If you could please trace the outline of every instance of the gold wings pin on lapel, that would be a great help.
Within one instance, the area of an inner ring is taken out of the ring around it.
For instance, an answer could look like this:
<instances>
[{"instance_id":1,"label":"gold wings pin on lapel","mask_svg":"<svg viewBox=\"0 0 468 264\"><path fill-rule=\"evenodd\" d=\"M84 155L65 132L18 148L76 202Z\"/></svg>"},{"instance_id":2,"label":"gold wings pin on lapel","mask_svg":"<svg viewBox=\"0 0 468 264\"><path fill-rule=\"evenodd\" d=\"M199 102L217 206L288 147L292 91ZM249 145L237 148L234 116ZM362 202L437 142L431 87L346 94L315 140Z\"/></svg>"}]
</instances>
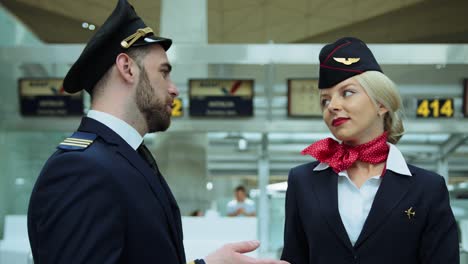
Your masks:
<instances>
[{"instance_id":1,"label":"gold wings pin on lapel","mask_svg":"<svg viewBox=\"0 0 468 264\"><path fill-rule=\"evenodd\" d=\"M361 58L341 58L333 57L334 60L345 65L350 65L355 63L361 60L359 59Z\"/></svg>"},{"instance_id":2,"label":"gold wings pin on lapel","mask_svg":"<svg viewBox=\"0 0 468 264\"><path fill-rule=\"evenodd\" d=\"M410 208L405 211L404 211L407 216L408 216L408 219L411 219L413 217L414 219L415 215L415 210L414 212L413 207L410 207Z\"/></svg>"}]
</instances>

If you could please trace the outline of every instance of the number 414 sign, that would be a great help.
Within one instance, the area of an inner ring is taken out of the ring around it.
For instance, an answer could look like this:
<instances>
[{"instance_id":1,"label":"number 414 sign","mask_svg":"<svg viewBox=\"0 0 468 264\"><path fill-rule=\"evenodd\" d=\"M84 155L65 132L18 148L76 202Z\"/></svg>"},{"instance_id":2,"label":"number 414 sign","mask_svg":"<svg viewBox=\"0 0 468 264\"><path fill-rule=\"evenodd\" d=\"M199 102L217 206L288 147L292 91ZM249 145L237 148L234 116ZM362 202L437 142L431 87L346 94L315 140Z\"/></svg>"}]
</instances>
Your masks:
<instances>
[{"instance_id":1,"label":"number 414 sign","mask_svg":"<svg viewBox=\"0 0 468 264\"><path fill-rule=\"evenodd\" d=\"M428 118L453 117L454 112L453 103L453 98L447 99L418 99L417 104L417 109L416 111L417 117Z\"/></svg>"}]
</instances>

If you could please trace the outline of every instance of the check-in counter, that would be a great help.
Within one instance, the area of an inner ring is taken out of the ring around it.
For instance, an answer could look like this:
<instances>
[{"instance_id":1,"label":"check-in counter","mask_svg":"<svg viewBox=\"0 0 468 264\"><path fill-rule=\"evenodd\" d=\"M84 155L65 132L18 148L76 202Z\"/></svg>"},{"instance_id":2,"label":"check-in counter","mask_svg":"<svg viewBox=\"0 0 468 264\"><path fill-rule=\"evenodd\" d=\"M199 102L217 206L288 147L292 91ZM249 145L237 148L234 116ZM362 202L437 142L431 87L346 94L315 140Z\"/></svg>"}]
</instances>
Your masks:
<instances>
[{"instance_id":1,"label":"check-in counter","mask_svg":"<svg viewBox=\"0 0 468 264\"><path fill-rule=\"evenodd\" d=\"M209 216L207 217L182 217L182 221L184 236L184 246L187 260L202 258L227 243L249 240L257 240L257 217L227 217ZM257 251L247 254L250 256L257 257Z\"/></svg>"},{"instance_id":2,"label":"check-in counter","mask_svg":"<svg viewBox=\"0 0 468 264\"><path fill-rule=\"evenodd\" d=\"M213 216L207 217L182 217L184 236L184 242L187 260L204 257L211 252L219 248L226 243L248 240L253 240L257 239L257 219L254 217L233 217L233 218ZM0 264L33 264L27 231L27 215L8 215L5 219L4 239L0 241ZM257 256L256 252L247 254L251 256Z\"/></svg>"},{"instance_id":3,"label":"check-in counter","mask_svg":"<svg viewBox=\"0 0 468 264\"><path fill-rule=\"evenodd\" d=\"M460 248L460 264L468 264L468 199L454 199L450 201L453 212L457 222L459 232Z\"/></svg>"},{"instance_id":4,"label":"check-in counter","mask_svg":"<svg viewBox=\"0 0 468 264\"><path fill-rule=\"evenodd\" d=\"M182 221L184 234L184 243L187 260L191 260L204 257L225 244L233 242L258 239L257 232L257 218L253 217L225 217L211 216L209 217L182 217ZM33 264L27 232L27 220L26 215L8 215L5 219L4 239L0 241L0 264ZM466 219L459 213L454 213L459 216L457 220L460 230L460 264L468 264L468 219ZM258 256L257 251L247 254L254 257ZM460 208L460 204L456 204Z\"/></svg>"},{"instance_id":5,"label":"check-in counter","mask_svg":"<svg viewBox=\"0 0 468 264\"><path fill-rule=\"evenodd\" d=\"M460 264L468 264L468 251L466 251L461 248L460 251Z\"/></svg>"},{"instance_id":6,"label":"check-in counter","mask_svg":"<svg viewBox=\"0 0 468 264\"><path fill-rule=\"evenodd\" d=\"M27 227L27 219L26 215L8 215L5 217L4 232L4 239L0 241L0 264L29 264L33 263L32 258L30 246L28 238Z\"/></svg>"}]
</instances>

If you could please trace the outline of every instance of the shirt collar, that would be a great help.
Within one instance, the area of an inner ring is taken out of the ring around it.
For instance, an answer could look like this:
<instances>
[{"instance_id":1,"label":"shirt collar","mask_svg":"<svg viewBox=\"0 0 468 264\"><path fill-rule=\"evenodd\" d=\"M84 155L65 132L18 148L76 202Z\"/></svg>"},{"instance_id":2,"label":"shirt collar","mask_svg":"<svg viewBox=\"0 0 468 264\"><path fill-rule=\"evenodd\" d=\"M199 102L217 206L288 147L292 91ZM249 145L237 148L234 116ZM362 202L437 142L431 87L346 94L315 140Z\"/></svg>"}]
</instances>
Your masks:
<instances>
[{"instance_id":1,"label":"shirt collar","mask_svg":"<svg viewBox=\"0 0 468 264\"><path fill-rule=\"evenodd\" d=\"M388 170L392 170L396 173L408 176L412 176L412 175L404 158L403 155L398 148L394 145L390 143L387 143L390 147L389 155L387 161L386 165Z\"/></svg>"},{"instance_id":2,"label":"shirt collar","mask_svg":"<svg viewBox=\"0 0 468 264\"><path fill-rule=\"evenodd\" d=\"M394 145L390 143L387 142L387 145L389 145L389 152L386 163L386 169L402 175L411 176L413 176L412 175L404 158L402 154L398 148ZM330 166L326 163L322 163L321 161L313 170L315 171L319 171L327 169Z\"/></svg>"},{"instance_id":3,"label":"shirt collar","mask_svg":"<svg viewBox=\"0 0 468 264\"><path fill-rule=\"evenodd\" d=\"M103 112L95 110L89 110L87 116L88 117L94 119L105 125L115 132L135 150L140 146L143 141L143 137L138 133L138 131L130 125L124 121L110 114Z\"/></svg>"}]
</instances>

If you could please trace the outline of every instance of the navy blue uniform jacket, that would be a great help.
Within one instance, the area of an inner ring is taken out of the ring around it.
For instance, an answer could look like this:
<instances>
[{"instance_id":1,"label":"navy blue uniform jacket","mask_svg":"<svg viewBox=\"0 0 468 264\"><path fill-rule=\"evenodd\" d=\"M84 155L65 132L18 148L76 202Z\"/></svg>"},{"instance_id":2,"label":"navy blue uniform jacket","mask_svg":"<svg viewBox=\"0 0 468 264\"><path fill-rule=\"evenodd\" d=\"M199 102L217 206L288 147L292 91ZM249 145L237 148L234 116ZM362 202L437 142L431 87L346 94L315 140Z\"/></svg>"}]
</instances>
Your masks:
<instances>
[{"instance_id":1,"label":"navy blue uniform jacket","mask_svg":"<svg viewBox=\"0 0 468 264\"><path fill-rule=\"evenodd\" d=\"M362 231L354 246L352 245L339 215L337 189L338 176L331 168L321 171L312 171L319 162L312 162L294 168L290 171L286 199L286 214L284 246L282 259L294 264L344 264L348 263L377 264L459 264L459 250L457 226L449 204L448 192L443 178L437 174L409 165L412 176L406 176L387 170L383 178ZM404 212L411 208L415 215L410 217Z\"/></svg>"},{"instance_id":2,"label":"navy blue uniform jacket","mask_svg":"<svg viewBox=\"0 0 468 264\"><path fill-rule=\"evenodd\" d=\"M28 231L35 264L54 264L93 263L100 264L123 263L166 263L170 264L185 263L182 235L181 219L178 207L164 180L160 181L146 161L119 136L106 126L97 121L84 117L78 131L96 134L97 138L86 149L71 151L57 150L48 160L42 170L33 189L28 212Z\"/></svg>"}]
</instances>

